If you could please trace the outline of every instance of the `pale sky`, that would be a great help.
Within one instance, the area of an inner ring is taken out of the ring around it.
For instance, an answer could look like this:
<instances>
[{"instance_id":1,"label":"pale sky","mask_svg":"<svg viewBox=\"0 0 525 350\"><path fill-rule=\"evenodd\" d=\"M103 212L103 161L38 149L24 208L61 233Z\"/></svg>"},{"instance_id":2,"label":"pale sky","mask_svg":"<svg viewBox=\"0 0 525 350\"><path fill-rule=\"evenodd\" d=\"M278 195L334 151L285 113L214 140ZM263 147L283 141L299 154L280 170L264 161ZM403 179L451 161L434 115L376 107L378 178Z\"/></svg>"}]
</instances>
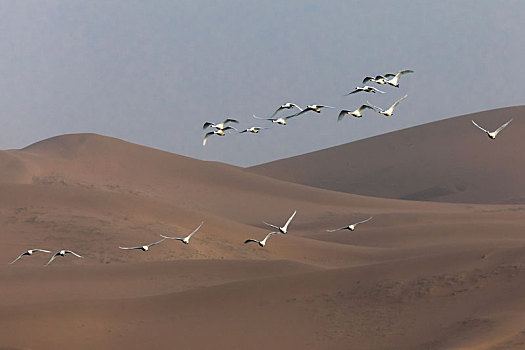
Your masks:
<instances>
[{"instance_id":1,"label":"pale sky","mask_svg":"<svg viewBox=\"0 0 525 350\"><path fill-rule=\"evenodd\" d=\"M155 1L131 0L44 1L0 1L0 149L21 148L42 139L66 133L93 132L191 157L245 166L296 155L427 122L488 109L524 104L525 100L525 1L304 1ZM284 102L331 105L339 109L307 114L291 120L287 126L276 126L257 135L245 134L210 138L206 147L202 147L203 123L233 117L241 122L239 127L264 126L270 123L252 118L252 114L267 116ZM375 85L388 93L342 96L361 83L364 76L394 72L409 68L416 72L402 77L399 89ZM393 117L387 119L367 109L363 118L336 122L340 108L355 109L368 99L374 104L387 107L404 94L410 95L397 108Z\"/></svg>"}]
</instances>

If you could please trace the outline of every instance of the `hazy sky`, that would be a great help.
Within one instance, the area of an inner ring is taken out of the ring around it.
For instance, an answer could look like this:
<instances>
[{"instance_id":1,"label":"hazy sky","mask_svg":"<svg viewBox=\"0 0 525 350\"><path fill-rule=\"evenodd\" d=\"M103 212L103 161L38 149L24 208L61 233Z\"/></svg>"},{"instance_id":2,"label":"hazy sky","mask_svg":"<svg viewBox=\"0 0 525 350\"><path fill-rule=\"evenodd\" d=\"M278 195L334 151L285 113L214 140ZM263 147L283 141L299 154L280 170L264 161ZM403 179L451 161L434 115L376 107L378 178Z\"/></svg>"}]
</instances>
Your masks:
<instances>
[{"instance_id":1,"label":"hazy sky","mask_svg":"<svg viewBox=\"0 0 525 350\"><path fill-rule=\"evenodd\" d=\"M250 165L312 151L435 120L493 108L525 104L525 1L317 1L294 0L286 1L132 1L128 0L100 1L14 1L0 0L0 149L20 148L45 138L66 133L94 132L200 159L220 161L238 165ZM388 120L368 110L363 118L336 122L339 109L307 114L289 121L287 126L276 126L257 135L245 134L210 138L206 147L202 147L203 121L220 121L228 116L241 120L239 127L264 126L268 122L252 119L252 114L263 116L270 114L282 103L290 101L301 105L324 104L353 110L368 99L376 105L387 106L406 93L410 95ZM359 85L364 76L395 72L402 69L413 69L416 73L403 76L400 89L377 86L389 93L342 95Z\"/></svg>"}]
</instances>

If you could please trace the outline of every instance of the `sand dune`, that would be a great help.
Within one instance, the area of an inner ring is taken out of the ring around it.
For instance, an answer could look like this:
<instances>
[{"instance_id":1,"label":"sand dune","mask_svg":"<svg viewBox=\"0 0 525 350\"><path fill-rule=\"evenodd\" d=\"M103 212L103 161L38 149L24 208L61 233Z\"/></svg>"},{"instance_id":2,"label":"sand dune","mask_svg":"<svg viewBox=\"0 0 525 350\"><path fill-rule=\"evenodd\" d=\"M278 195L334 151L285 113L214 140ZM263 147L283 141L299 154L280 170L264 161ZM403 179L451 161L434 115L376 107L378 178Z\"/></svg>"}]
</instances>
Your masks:
<instances>
[{"instance_id":1,"label":"sand dune","mask_svg":"<svg viewBox=\"0 0 525 350\"><path fill-rule=\"evenodd\" d=\"M525 166L519 150L525 148L525 106L518 106L470 114L397 131L323 150L248 168L252 172L296 183L337 191L379 197L430 201L474 203L525 203L525 182L521 176L525 171ZM495 140L491 140L471 123L472 119L492 131L511 118L515 119Z\"/></svg>"},{"instance_id":2,"label":"sand dune","mask_svg":"<svg viewBox=\"0 0 525 350\"><path fill-rule=\"evenodd\" d=\"M200 161L98 135L78 134L51 138L25 148L0 152L0 230L3 243L0 247L0 348L12 349L72 347L82 349L138 348L251 349L448 349L458 348L495 349L519 348L523 344L524 248L525 204L483 205L421 202L376 198L337 192L274 179L228 165ZM204 224L187 246L176 241L164 241L147 252L118 250L118 245L138 245L158 240L161 233L186 235L203 220ZM47 254L25 257L12 266L7 264L24 250L37 247L52 250L67 248L82 254L86 258L62 257L46 268ZM298 211L286 235L273 236L265 248L241 243L248 237L261 238L269 231L262 220L282 225L294 209ZM369 216L375 217L354 232L345 231L326 233L325 229L343 226Z\"/></svg>"}]
</instances>

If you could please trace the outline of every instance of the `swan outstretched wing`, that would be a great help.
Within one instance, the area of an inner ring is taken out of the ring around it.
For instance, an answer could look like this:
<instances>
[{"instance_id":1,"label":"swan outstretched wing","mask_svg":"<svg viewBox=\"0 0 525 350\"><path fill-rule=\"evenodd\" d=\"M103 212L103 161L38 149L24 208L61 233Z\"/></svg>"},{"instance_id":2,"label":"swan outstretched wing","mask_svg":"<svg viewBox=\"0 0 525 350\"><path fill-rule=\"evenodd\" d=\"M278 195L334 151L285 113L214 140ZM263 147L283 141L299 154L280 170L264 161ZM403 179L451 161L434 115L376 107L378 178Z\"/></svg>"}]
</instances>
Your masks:
<instances>
[{"instance_id":1,"label":"swan outstretched wing","mask_svg":"<svg viewBox=\"0 0 525 350\"><path fill-rule=\"evenodd\" d=\"M203 224L203 222L201 222L201 224L193 231L186 237L185 238L185 239L189 239L188 240L200 229Z\"/></svg>"},{"instance_id":2,"label":"swan outstretched wing","mask_svg":"<svg viewBox=\"0 0 525 350\"><path fill-rule=\"evenodd\" d=\"M164 238L156 242L152 243L151 243L147 245L148 247L156 245L164 241L166 239Z\"/></svg>"},{"instance_id":3,"label":"swan outstretched wing","mask_svg":"<svg viewBox=\"0 0 525 350\"><path fill-rule=\"evenodd\" d=\"M384 112L384 110L380 107L376 106L372 104L367 100L367 102L366 100L368 106L377 111L380 111Z\"/></svg>"},{"instance_id":4,"label":"swan outstretched wing","mask_svg":"<svg viewBox=\"0 0 525 350\"><path fill-rule=\"evenodd\" d=\"M263 223L271 227L279 230L281 228L277 226L263 221Z\"/></svg>"},{"instance_id":5,"label":"swan outstretched wing","mask_svg":"<svg viewBox=\"0 0 525 350\"><path fill-rule=\"evenodd\" d=\"M225 124L229 122L238 123L239 123L239 121L235 119L231 118L228 118L224 120L222 124L224 125Z\"/></svg>"},{"instance_id":6,"label":"swan outstretched wing","mask_svg":"<svg viewBox=\"0 0 525 350\"><path fill-rule=\"evenodd\" d=\"M337 229L329 230L325 230L328 232L334 232L346 229L349 227L347 226L342 227Z\"/></svg>"},{"instance_id":7,"label":"swan outstretched wing","mask_svg":"<svg viewBox=\"0 0 525 350\"><path fill-rule=\"evenodd\" d=\"M257 115L252 115L254 118L264 120L268 120L272 121L270 120L275 120L275 119L271 117L270 118L266 118L255 116Z\"/></svg>"},{"instance_id":8,"label":"swan outstretched wing","mask_svg":"<svg viewBox=\"0 0 525 350\"><path fill-rule=\"evenodd\" d=\"M473 120L472 119L472 123L477 127L486 133L488 133L490 132L480 126Z\"/></svg>"},{"instance_id":9,"label":"swan outstretched wing","mask_svg":"<svg viewBox=\"0 0 525 350\"><path fill-rule=\"evenodd\" d=\"M283 227L283 231L286 231L288 226L296 214L297 211L294 211L294 212L287 221L285 225Z\"/></svg>"},{"instance_id":10,"label":"swan outstretched wing","mask_svg":"<svg viewBox=\"0 0 525 350\"><path fill-rule=\"evenodd\" d=\"M23 252L25 253L20 254L16 259L9 263L9 264L13 264L14 263L23 257L27 252Z\"/></svg>"},{"instance_id":11,"label":"swan outstretched wing","mask_svg":"<svg viewBox=\"0 0 525 350\"><path fill-rule=\"evenodd\" d=\"M64 253L69 253L74 255L80 258L84 258L82 256L74 252L69 250L65 250Z\"/></svg>"},{"instance_id":12,"label":"swan outstretched wing","mask_svg":"<svg viewBox=\"0 0 525 350\"><path fill-rule=\"evenodd\" d=\"M354 225L356 225L361 224L369 221L374 217L369 217L369 218L359 222L355 223Z\"/></svg>"},{"instance_id":13,"label":"swan outstretched wing","mask_svg":"<svg viewBox=\"0 0 525 350\"><path fill-rule=\"evenodd\" d=\"M204 138L203 141L203 146L205 146L208 138L210 138L208 137L214 134L214 132L209 132L207 133L206 133Z\"/></svg>"},{"instance_id":14,"label":"swan outstretched wing","mask_svg":"<svg viewBox=\"0 0 525 350\"><path fill-rule=\"evenodd\" d=\"M394 109L400 102L407 98L408 95L406 95L404 96L395 102L390 108L390 109Z\"/></svg>"},{"instance_id":15,"label":"swan outstretched wing","mask_svg":"<svg viewBox=\"0 0 525 350\"><path fill-rule=\"evenodd\" d=\"M496 135L508 125L513 119L510 119L510 120L501 126L494 132L495 134Z\"/></svg>"},{"instance_id":16,"label":"swan outstretched wing","mask_svg":"<svg viewBox=\"0 0 525 350\"><path fill-rule=\"evenodd\" d=\"M55 253L52 257L45 265L46 266L48 266L59 254L59 252Z\"/></svg>"},{"instance_id":17,"label":"swan outstretched wing","mask_svg":"<svg viewBox=\"0 0 525 350\"><path fill-rule=\"evenodd\" d=\"M345 96L349 96L347 95L353 94L364 90L357 88L352 91L344 95Z\"/></svg>"},{"instance_id":18,"label":"swan outstretched wing","mask_svg":"<svg viewBox=\"0 0 525 350\"><path fill-rule=\"evenodd\" d=\"M348 110L341 110L341 111L338 116L337 120L340 121L342 120L344 116L352 112Z\"/></svg>"},{"instance_id":19,"label":"swan outstretched wing","mask_svg":"<svg viewBox=\"0 0 525 350\"><path fill-rule=\"evenodd\" d=\"M144 248L142 246L132 247L123 247L119 246L119 249L128 250L136 249L140 249Z\"/></svg>"},{"instance_id":20,"label":"swan outstretched wing","mask_svg":"<svg viewBox=\"0 0 525 350\"><path fill-rule=\"evenodd\" d=\"M412 73L415 71L411 70L410 70L406 69L408 70L403 70L397 73L398 76L401 76L408 73Z\"/></svg>"}]
</instances>

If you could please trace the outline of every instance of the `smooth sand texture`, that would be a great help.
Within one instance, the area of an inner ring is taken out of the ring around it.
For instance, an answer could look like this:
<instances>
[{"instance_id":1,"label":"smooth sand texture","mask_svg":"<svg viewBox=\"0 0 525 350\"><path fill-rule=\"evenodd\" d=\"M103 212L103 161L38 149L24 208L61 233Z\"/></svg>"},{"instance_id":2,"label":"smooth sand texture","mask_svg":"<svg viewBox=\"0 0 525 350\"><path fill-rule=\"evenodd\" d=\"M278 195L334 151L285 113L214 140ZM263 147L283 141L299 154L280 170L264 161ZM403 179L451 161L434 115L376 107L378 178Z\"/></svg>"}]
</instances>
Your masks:
<instances>
[{"instance_id":1,"label":"smooth sand texture","mask_svg":"<svg viewBox=\"0 0 525 350\"><path fill-rule=\"evenodd\" d=\"M525 204L486 205L421 202L366 197L305 186L258 175L237 167L186 158L99 135L81 134L50 138L21 150L0 151L0 261L0 349L55 349L59 347L83 349L518 349L525 347ZM203 225L187 246L177 241L164 241L147 252L118 250L118 246L141 245L159 240L159 233L185 236L203 221ZM297 213L286 235L271 236L265 248L241 243L248 238L262 239L268 231L262 220L281 225L295 209ZM38 254L8 265L20 253L31 248L70 249L84 256L84 260L69 256L57 258L49 267L43 267L51 255ZM325 232L371 216L375 217L353 231ZM512 174L514 164L506 163L507 167L489 169ZM512 137L511 127L500 135ZM476 132L481 142L491 140Z\"/></svg>"},{"instance_id":2,"label":"smooth sand texture","mask_svg":"<svg viewBox=\"0 0 525 350\"><path fill-rule=\"evenodd\" d=\"M522 151L525 147L525 105L470 114L397 131L319 151L251 167L249 171L293 182L336 191L388 198L461 203L525 203L525 183L522 179L525 169ZM472 119L489 131L493 131L511 118L515 119L493 140L472 124ZM342 128L358 127L359 120L353 119L340 124ZM366 118L375 118L378 116L370 115ZM390 118L402 118L396 115Z\"/></svg>"}]
</instances>

